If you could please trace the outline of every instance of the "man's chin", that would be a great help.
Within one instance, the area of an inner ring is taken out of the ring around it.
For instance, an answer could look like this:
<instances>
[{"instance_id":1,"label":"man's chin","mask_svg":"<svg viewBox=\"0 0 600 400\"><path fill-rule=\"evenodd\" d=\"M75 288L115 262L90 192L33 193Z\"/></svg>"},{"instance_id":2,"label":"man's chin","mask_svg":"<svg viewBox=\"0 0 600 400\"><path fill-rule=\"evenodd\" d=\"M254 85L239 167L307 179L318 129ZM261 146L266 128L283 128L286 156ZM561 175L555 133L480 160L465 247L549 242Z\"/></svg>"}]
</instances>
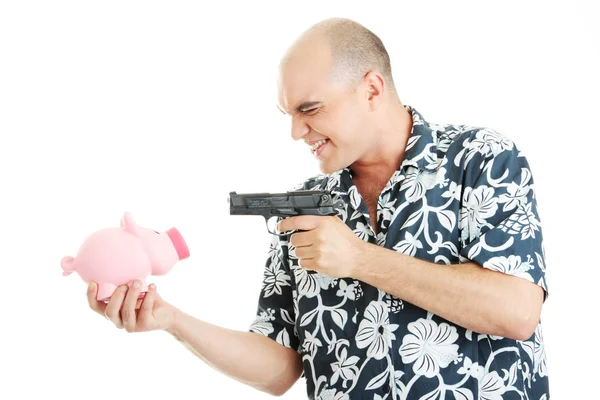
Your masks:
<instances>
[{"instance_id":1,"label":"man's chin","mask_svg":"<svg viewBox=\"0 0 600 400\"><path fill-rule=\"evenodd\" d=\"M325 161L321 161L319 164L319 168L322 173L325 174L330 174L335 172L344 168L344 166L342 165L338 165L338 163L333 163Z\"/></svg>"}]
</instances>

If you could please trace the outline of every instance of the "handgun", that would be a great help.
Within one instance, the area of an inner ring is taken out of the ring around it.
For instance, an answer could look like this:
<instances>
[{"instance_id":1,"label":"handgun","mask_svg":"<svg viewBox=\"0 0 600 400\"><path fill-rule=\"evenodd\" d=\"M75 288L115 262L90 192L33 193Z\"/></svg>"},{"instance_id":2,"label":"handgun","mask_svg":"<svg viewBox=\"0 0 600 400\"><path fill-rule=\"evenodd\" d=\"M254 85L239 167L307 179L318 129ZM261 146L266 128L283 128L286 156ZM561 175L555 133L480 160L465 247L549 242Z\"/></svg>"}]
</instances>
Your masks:
<instances>
[{"instance_id":1,"label":"handgun","mask_svg":"<svg viewBox=\"0 0 600 400\"><path fill-rule=\"evenodd\" d=\"M277 193L246 193L244 194L233 191L229 193L230 215L259 215L264 217L268 232L277 236L283 236L294 232L279 234L269 229L269 221L275 217L285 217L301 215L318 215L322 216L337 215L339 210L344 209L344 203L339 197L332 195L330 191L322 190L300 190Z\"/></svg>"}]
</instances>

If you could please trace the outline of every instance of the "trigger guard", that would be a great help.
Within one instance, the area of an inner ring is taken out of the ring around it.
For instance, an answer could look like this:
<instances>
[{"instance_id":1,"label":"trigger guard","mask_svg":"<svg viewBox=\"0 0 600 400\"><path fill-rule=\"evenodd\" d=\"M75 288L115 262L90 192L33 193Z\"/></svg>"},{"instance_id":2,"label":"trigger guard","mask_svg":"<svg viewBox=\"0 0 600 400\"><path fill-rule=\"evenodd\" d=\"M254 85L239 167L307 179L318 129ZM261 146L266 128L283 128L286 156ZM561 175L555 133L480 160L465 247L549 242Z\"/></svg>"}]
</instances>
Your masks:
<instances>
[{"instance_id":1,"label":"trigger guard","mask_svg":"<svg viewBox=\"0 0 600 400\"><path fill-rule=\"evenodd\" d=\"M275 218L277 218L277 216L273 215L269 217L266 217L265 215L265 223L267 227L267 230L270 234L278 236L284 236L283 234L279 234L275 232L277 231L271 231L269 225L269 223L270 219Z\"/></svg>"},{"instance_id":2,"label":"trigger guard","mask_svg":"<svg viewBox=\"0 0 600 400\"><path fill-rule=\"evenodd\" d=\"M298 231L299 230L295 230L284 233L277 233L276 231L272 231L269 229L269 225L268 223L271 218L278 218L276 217L278 216L274 215L270 217L265 217L265 223L267 227L268 232L273 235L280 237L284 237L288 235L290 235Z\"/></svg>"}]
</instances>

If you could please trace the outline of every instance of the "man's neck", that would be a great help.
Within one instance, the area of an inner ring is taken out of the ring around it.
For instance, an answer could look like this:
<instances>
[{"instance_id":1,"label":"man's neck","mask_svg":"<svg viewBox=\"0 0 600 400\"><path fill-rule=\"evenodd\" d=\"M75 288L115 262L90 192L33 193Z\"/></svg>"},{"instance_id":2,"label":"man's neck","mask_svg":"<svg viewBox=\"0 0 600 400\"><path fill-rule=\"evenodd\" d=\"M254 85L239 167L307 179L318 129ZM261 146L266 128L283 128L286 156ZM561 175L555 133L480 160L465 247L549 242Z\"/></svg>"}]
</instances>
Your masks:
<instances>
[{"instance_id":1,"label":"man's neck","mask_svg":"<svg viewBox=\"0 0 600 400\"><path fill-rule=\"evenodd\" d=\"M410 112L399 102L390 103L382 110L382 115L377 117L378 123L376 131L374 132L375 140L375 144L368 153L351 165L354 178L360 180L369 180L378 181L388 179L398 167L402 161L408 140L411 134L413 121Z\"/></svg>"}]
</instances>

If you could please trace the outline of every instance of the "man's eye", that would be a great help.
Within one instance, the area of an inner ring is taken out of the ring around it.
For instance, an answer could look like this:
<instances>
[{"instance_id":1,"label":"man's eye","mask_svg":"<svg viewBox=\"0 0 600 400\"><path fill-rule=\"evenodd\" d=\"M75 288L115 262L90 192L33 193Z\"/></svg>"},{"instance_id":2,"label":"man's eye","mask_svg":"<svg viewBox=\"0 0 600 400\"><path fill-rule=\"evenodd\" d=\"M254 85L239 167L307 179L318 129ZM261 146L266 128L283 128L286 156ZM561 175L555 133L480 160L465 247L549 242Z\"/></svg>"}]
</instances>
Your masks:
<instances>
[{"instance_id":1,"label":"man's eye","mask_svg":"<svg viewBox=\"0 0 600 400\"><path fill-rule=\"evenodd\" d=\"M318 110L318 108L314 108L312 109L304 110L303 113L306 114L311 114Z\"/></svg>"}]
</instances>

